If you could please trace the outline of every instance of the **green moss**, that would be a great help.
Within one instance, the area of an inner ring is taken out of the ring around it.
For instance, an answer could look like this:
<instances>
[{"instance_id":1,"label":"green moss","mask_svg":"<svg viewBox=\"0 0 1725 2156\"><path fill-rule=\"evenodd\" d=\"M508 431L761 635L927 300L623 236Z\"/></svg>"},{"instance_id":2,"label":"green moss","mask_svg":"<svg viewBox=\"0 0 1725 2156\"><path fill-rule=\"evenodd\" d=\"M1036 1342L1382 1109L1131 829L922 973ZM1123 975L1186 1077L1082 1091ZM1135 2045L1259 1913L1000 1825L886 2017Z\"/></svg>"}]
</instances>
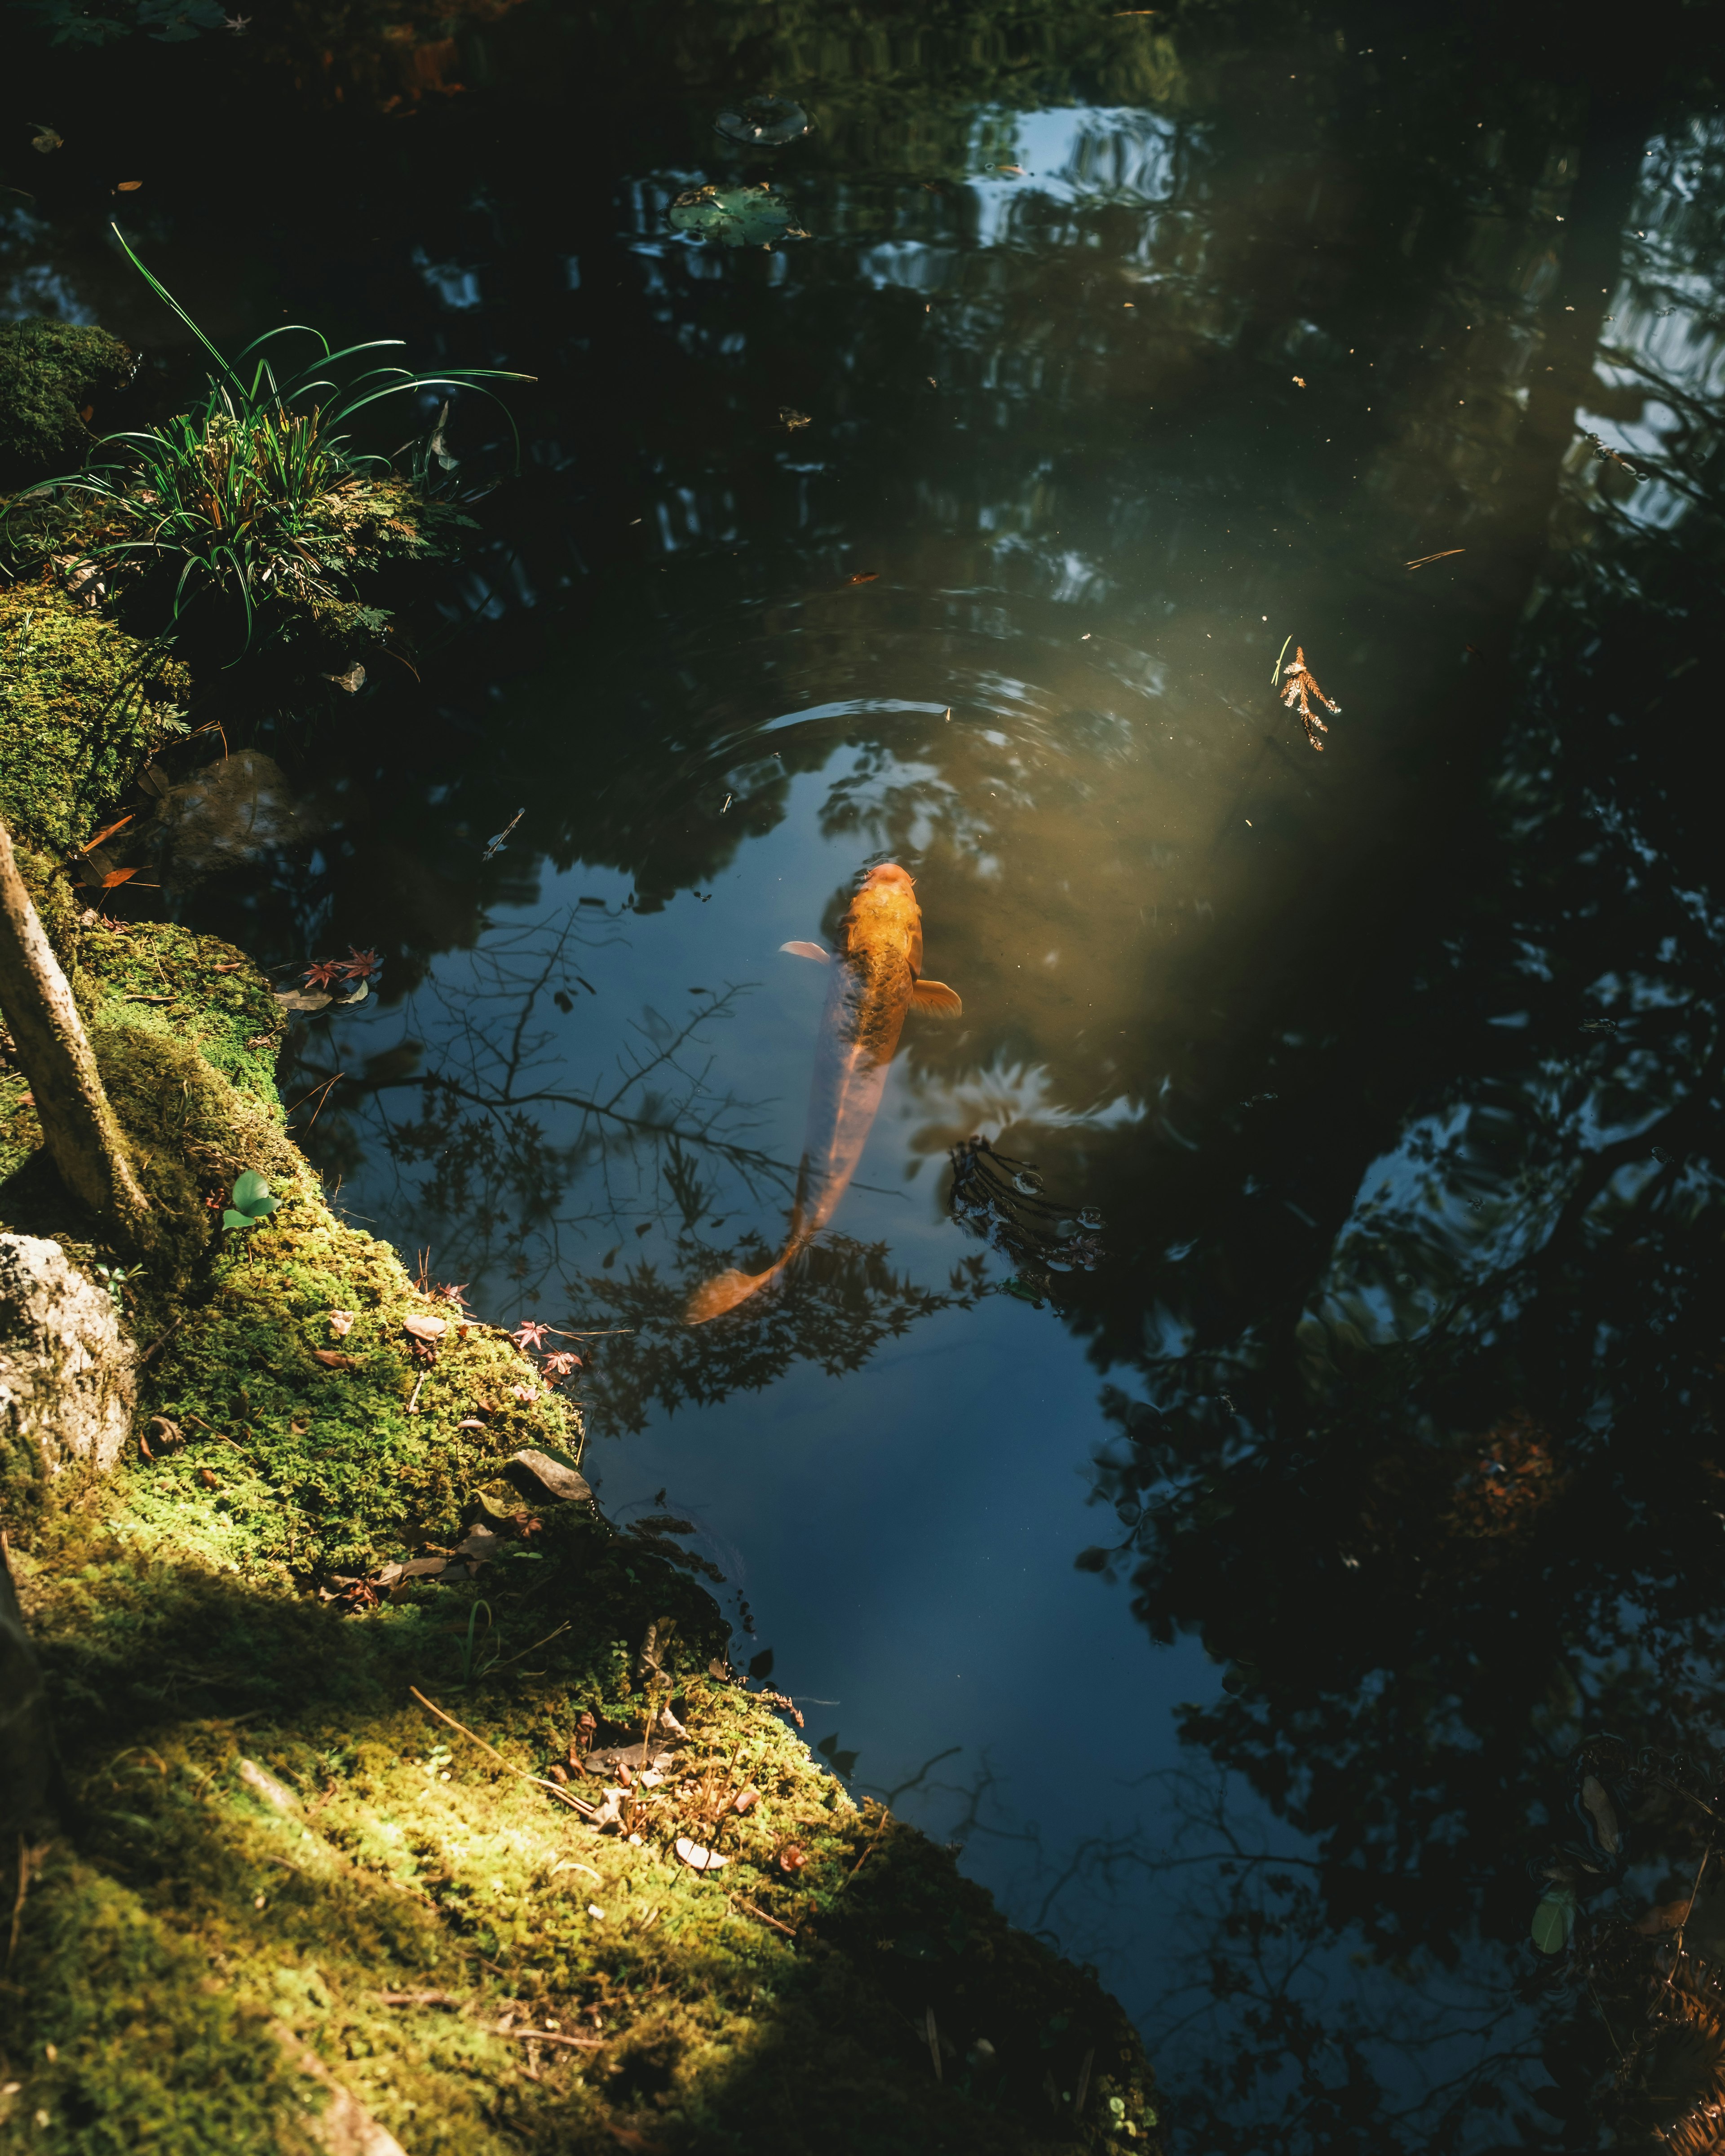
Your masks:
<instances>
[{"instance_id":1,"label":"green moss","mask_svg":"<svg viewBox=\"0 0 1725 2156\"><path fill-rule=\"evenodd\" d=\"M74 952L86 978L85 1000L98 1026L123 1024L137 1034L157 1035L192 1047L217 1071L280 1118L275 1066L286 1026L280 1006L254 966L232 944L167 923L141 923L128 927L87 913L79 925Z\"/></svg>"},{"instance_id":2,"label":"green moss","mask_svg":"<svg viewBox=\"0 0 1725 2156\"><path fill-rule=\"evenodd\" d=\"M35 317L0 326L0 486L49 474L78 464L96 439L84 416L97 399L129 382L136 366L135 357L122 342L99 329Z\"/></svg>"},{"instance_id":3,"label":"green moss","mask_svg":"<svg viewBox=\"0 0 1725 2156\"><path fill-rule=\"evenodd\" d=\"M210 1986L208 1960L155 1915L139 1896L105 1872L59 1848L35 1888L38 1917L28 1999L21 2017L23 2059L13 2052L14 2070L32 2071L27 2101L8 2107L18 2126L45 2112L49 2124L34 2135L37 2146L76 2148L81 2156L131 2156L139 2148L273 2149L285 2144L275 2136L302 2110L298 2090L261 2010Z\"/></svg>"},{"instance_id":4,"label":"green moss","mask_svg":"<svg viewBox=\"0 0 1725 2156\"><path fill-rule=\"evenodd\" d=\"M0 584L0 811L18 836L61 855L85 842L156 749L187 732L182 706L190 685L184 669L156 654L48 579Z\"/></svg>"},{"instance_id":5,"label":"green moss","mask_svg":"<svg viewBox=\"0 0 1725 2156\"><path fill-rule=\"evenodd\" d=\"M168 2014L91 1999L113 1966L79 1949L95 1882L157 1954L178 1948L237 2017L211 2084L259 2087L255 2032L265 2014L285 2022L415 2153L608 2150L627 2134L676 2149L801 2152L811 2124L833 2152L993 2151L1156 2145L1149 2082L1131 2027L1091 1979L1004 1923L988 1897L922 1836L851 1800L762 1699L703 1673L717 1614L660 1558L577 1519L542 1558L556 1568L509 1635L556 1634L518 1673L465 1691L451 1620L467 1597L429 1588L354 1620L120 1547L26 1571L55 1691L77 1713L67 1766L82 1804L79 1857L49 1868L26 1906L8 2050L22 2108L49 2112L42 2148L122 2147L128 2108L163 2121L152 2148L198 2150L203 2114L159 2087L180 2073L148 2043ZM595 1831L530 1780L562 1758L583 1707L608 1736L641 1732L646 1706L632 1628L665 1599L682 1604L688 1635L673 1681L690 1743L613 1830ZM504 2019L588 2042L538 2048L498 2031ZM727 1857L721 1871L696 1873L675 1853L680 1835ZM239 2115L226 2147L271 2148L269 2123ZM249 1757L292 1795L278 1807L242 1775ZM410 1684L484 1742L453 1730L408 1693ZM1089 2058L1088 2105L1076 2124L1069 2101ZM524 1604L524 1588L486 1589L500 1609ZM944 2077L935 2079L927 2028L932 2010ZM744 1786L759 1796L743 1817L731 1801ZM793 1874L778 1860L788 1845L807 1859ZM1138 2133L1114 2127L1112 2095Z\"/></svg>"}]
</instances>

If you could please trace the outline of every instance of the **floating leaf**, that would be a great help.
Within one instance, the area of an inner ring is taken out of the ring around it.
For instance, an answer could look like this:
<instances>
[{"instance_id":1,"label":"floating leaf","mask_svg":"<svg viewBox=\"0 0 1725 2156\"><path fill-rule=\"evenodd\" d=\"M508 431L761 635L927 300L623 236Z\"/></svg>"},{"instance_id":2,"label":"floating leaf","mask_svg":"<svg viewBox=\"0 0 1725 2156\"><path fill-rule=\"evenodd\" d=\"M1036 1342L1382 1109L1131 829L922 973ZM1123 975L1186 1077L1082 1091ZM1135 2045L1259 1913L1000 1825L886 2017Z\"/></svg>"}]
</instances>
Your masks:
<instances>
[{"instance_id":1,"label":"floating leaf","mask_svg":"<svg viewBox=\"0 0 1725 2156\"><path fill-rule=\"evenodd\" d=\"M138 872L136 868L126 868L109 872L101 878L100 887L105 890L112 889L136 876Z\"/></svg>"},{"instance_id":2,"label":"floating leaf","mask_svg":"<svg viewBox=\"0 0 1725 2156\"><path fill-rule=\"evenodd\" d=\"M737 105L718 113L714 122L715 131L727 140L748 146L779 146L798 139L810 131L811 123L805 109L789 99L771 96L757 96L740 100Z\"/></svg>"},{"instance_id":3,"label":"floating leaf","mask_svg":"<svg viewBox=\"0 0 1725 2156\"><path fill-rule=\"evenodd\" d=\"M141 181L132 180L118 182L116 186L116 192L132 192L139 190L143 184Z\"/></svg>"},{"instance_id":4,"label":"floating leaf","mask_svg":"<svg viewBox=\"0 0 1725 2156\"><path fill-rule=\"evenodd\" d=\"M403 1330L414 1337L427 1342L436 1342L448 1331L448 1321L434 1317L413 1315L407 1317L403 1322Z\"/></svg>"},{"instance_id":5,"label":"floating leaf","mask_svg":"<svg viewBox=\"0 0 1725 2156\"><path fill-rule=\"evenodd\" d=\"M764 185L719 189L711 185L687 191L677 198L668 215L671 227L727 246L768 245L788 236L793 216L787 201Z\"/></svg>"},{"instance_id":6,"label":"floating leaf","mask_svg":"<svg viewBox=\"0 0 1725 2156\"><path fill-rule=\"evenodd\" d=\"M32 146L41 154L47 155L63 146L63 138L50 123L28 122L27 124L39 131L32 136Z\"/></svg>"},{"instance_id":7,"label":"floating leaf","mask_svg":"<svg viewBox=\"0 0 1725 2156\"><path fill-rule=\"evenodd\" d=\"M1563 1952L1572 1937L1575 1922L1576 1899L1573 1889L1563 1887L1548 1892L1537 1905L1529 1927L1533 1944L1540 1953L1552 1956Z\"/></svg>"},{"instance_id":8,"label":"floating leaf","mask_svg":"<svg viewBox=\"0 0 1725 2156\"><path fill-rule=\"evenodd\" d=\"M879 580L879 572L855 572L850 577L849 581L853 585L865 584Z\"/></svg>"}]
</instances>

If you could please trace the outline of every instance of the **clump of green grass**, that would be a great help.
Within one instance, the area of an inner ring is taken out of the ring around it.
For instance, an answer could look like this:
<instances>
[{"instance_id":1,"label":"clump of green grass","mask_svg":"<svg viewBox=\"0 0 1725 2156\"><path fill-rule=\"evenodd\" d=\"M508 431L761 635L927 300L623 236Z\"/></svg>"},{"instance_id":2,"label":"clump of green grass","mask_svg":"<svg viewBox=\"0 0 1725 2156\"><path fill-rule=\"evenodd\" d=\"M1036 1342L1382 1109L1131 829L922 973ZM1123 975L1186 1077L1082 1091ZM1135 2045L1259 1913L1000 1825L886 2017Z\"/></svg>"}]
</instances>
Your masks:
<instances>
[{"instance_id":1,"label":"clump of green grass","mask_svg":"<svg viewBox=\"0 0 1725 2156\"><path fill-rule=\"evenodd\" d=\"M501 369L455 369L431 376L386 363L350 371L362 356L400 346L401 339L377 339L333 351L322 334L305 325L286 325L257 337L230 363L114 228L122 250L152 290L183 323L213 362L204 394L190 410L153 428L109 436L109 454L76 473L44 481L6 512L15 547L39 555L73 550L72 570L83 587L154 579L162 589L162 635L172 641L195 607L234 616L247 649L264 621L285 632L295 613L325 614L352 605L353 570L370 565L367 533L403 512L404 489L385 458L355 449L349 429L362 411L391 398L464 386L499 402L481 379L531 380ZM310 338L316 348L312 360L290 375L277 373L281 341Z\"/></svg>"}]
</instances>

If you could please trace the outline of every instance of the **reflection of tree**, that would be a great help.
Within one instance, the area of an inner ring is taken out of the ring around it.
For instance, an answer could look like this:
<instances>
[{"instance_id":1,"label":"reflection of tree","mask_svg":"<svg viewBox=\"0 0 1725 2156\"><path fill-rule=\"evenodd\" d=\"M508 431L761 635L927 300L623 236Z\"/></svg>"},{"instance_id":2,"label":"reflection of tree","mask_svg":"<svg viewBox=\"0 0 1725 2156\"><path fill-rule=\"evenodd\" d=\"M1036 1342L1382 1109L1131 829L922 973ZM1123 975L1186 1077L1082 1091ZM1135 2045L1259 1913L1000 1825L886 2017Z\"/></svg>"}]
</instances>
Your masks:
<instances>
[{"instance_id":1,"label":"reflection of tree","mask_svg":"<svg viewBox=\"0 0 1725 2156\"><path fill-rule=\"evenodd\" d=\"M723 1253L690 1238L680 1238L674 1269L664 1272L650 1263L629 1268L619 1276L601 1271L570 1282L579 1325L621 1328L621 1336L602 1342L583 1389L583 1404L595 1428L614 1433L640 1430L652 1411L716 1403L737 1390L763 1390L798 1361L814 1362L834 1376L859 1369L886 1340L902 1336L914 1322L946 1308L971 1308L983 1291L983 1261L971 1257L954 1269L945 1291L931 1290L893 1270L886 1247L829 1233L797 1261L778 1286L732 1317L691 1328L685 1316L691 1291L728 1261L758 1268L777 1255L762 1242Z\"/></svg>"},{"instance_id":2,"label":"reflection of tree","mask_svg":"<svg viewBox=\"0 0 1725 2156\"><path fill-rule=\"evenodd\" d=\"M560 919L491 933L459 977L447 971L417 993L407 1015L425 1043L405 1039L343 1075L341 1045L302 1049L295 1080L318 1086L328 1081L331 1124L365 1113L377 1119L383 1149L397 1171L403 1235L423 1235L437 1246L440 1263L475 1281L494 1266L536 1285L564 1259L562 1239L576 1228L640 1230L677 1215L685 1235L729 1193L788 1190L795 1172L746 1141L759 1116L714 1085L707 1025L731 1016L745 987L706 994L693 1014L675 1022L648 1006L631 1024L614 1071L581 1091L561 1081L566 1065L547 1005L571 1013L577 996L593 992L578 968L585 921L577 909ZM351 1161L357 1134L351 1127L322 1139L336 1163ZM390 1098L418 1094L420 1113L408 1121L389 1115ZM312 1123L306 1138L316 1153L319 1127Z\"/></svg>"},{"instance_id":3,"label":"reflection of tree","mask_svg":"<svg viewBox=\"0 0 1725 2156\"><path fill-rule=\"evenodd\" d=\"M1710 299L1667 341L1633 249L1610 307L1637 362L1615 365L1609 408L1647 470L1681 469L1645 486L1582 451L1558 524L1576 550L1542 586L1517 654L1517 705L1490 775L1490 814L1445 831L1468 860L1466 896L1394 916L1397 945L1376 944L1368 1004L1318 992L1302 1010L1304 1039L1272 1044L1230 1103L1181 1117L1190 1162L1219 1167L1194 1245L1153 1256L1146 1277L1103 1274L1085 1322L1141 1375L1142 1399L1109 1396L1120 1435L1096 1481L1120 1530L1086 1561L1132 1574L1139 1614L1158 1637L1195 1629L1230 1669L1219 1705L1187 1715L1184 1733L1307 1838L1311 1886L1227 1917L1207 1983L1219 2006L1254 1996L1250 1943L1281 1925L1317 1950L1317 1982L1353 1939L1389 1970L1445 1971L1445 1995L1477 2009L1479 2045L1389 2131L1405 2066L1363 2052L1348 2086L1372 2148L1539 2145L1530 2045L1560 2084L1537 2098L1576 2149L1614 2131L1594 2100L1647 2025L1649 1968L1596 1959L1653 1902L1670 1902L1702 1853L1696 1833L1621 1800L1650 1866L1609 1917L1609 1867L1553 1856L1569 1790L1561 1763L1589 1731L1611 1730L1629 1752L1679 1750L1717 1727L1725 1658L1718 1590L1721 1008L1717 839L1676 687L1709 665L1722 533L1716 472L1693 453L1717 439L1719 353ZM1692 295L1724 275L1725 151L1701 132L1657 148L1633 215L1669 289L1676 226ZM1530 1973L1529 1909L1553 1875L1581 1895L1588 1953L1508 2000L1507 1973ZM1243 2009L1250 2046L1211 2035L1262 2072L1295 2071L1316 2028L1348 2045L1349 2016L1318 2002L1282 2025ZM1226 2114L1203 2119L1195 2146L1323 2147L1322 2112L1292 2109L1242 2143ZM1143 1203L1154 1157L1120 1152ZM1700 198L1661 208L1676 167ZM1140 1209L1111 1195L1111 1221Z\"/></svg>"}]
</instances>

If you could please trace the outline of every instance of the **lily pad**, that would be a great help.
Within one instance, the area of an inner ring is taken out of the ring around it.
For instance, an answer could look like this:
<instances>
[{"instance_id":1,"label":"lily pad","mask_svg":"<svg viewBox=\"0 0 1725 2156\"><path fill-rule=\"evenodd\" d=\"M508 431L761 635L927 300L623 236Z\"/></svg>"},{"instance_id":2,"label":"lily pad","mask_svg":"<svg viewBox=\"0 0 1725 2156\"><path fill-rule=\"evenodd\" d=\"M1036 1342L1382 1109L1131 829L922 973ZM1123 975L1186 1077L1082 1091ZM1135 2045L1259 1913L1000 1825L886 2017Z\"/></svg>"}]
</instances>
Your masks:
<instances>
[{"instance_id":1,"label":"lily pad","mask_svg":"<svg viewBox=\"0 0 1725 2156\"><path fill-rule=\"evenodd\" d=\"M710 185L686 191L677 198L668 215L672 228L731 247L769 245L793 233L793 214L788 201L764 184L720 188Z\"/></svg>"},{"instance_id":2,"label":"lily pad","mask_svg":"<svg viewBox=\"0 0 1725 2156\"><path fill-rule=\"evenodd\" d=\"M714 130L728 141L748 146L782 146L809 133L812 124L806 110L792 100L773 96L756 96L743 100L716 116Z\"/></svg>"},{"instance_id":3,"label":"lily pad","mask_svg":"<svg viewBox=\"0 0 1725 2156\"><path fill-rule=\"evenodd\" d=\"M1531 1938L1538 1951L1553 1956L1563 1951L1574 1933L1576 1917L1576 1897L1573 1890L1566 1887L1548 1892L1536 1906L1530 1928Z\"/></svg>"}]
</instances>

